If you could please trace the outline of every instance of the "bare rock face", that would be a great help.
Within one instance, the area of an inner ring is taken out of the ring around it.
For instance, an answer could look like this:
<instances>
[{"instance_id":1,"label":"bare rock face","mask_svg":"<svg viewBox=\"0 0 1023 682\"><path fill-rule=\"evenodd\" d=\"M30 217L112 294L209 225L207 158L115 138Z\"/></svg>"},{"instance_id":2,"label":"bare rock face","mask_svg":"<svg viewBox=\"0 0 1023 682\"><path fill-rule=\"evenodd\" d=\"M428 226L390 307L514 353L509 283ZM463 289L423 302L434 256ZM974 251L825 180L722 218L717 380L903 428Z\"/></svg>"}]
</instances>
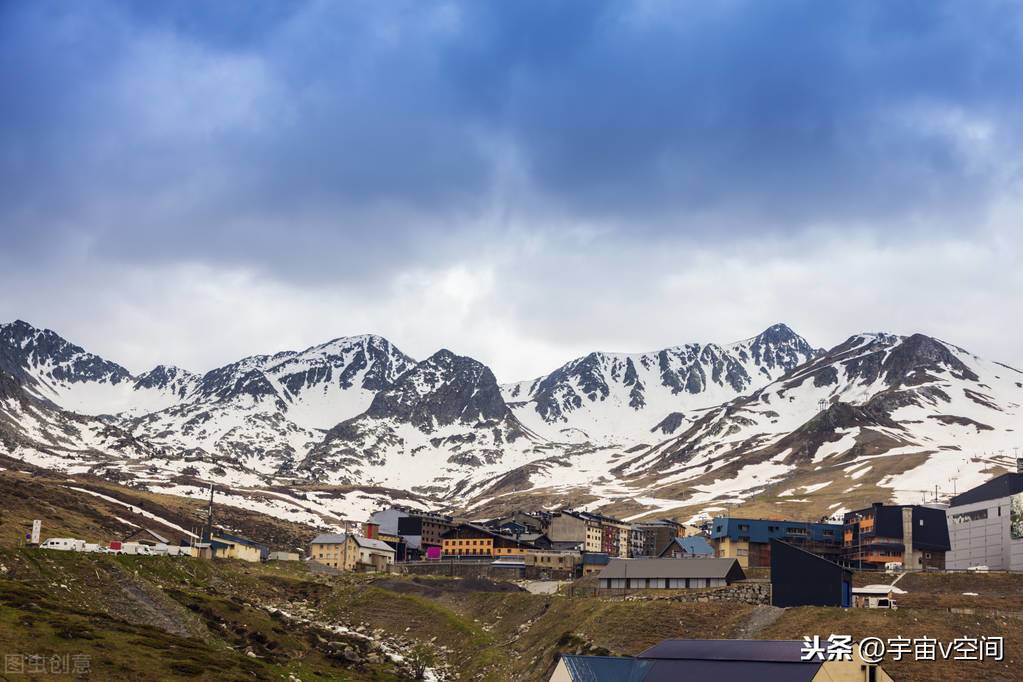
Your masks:
<instances>
[{"instance_id":1,"label":"bare rock face","mask_svg":"<svg viewBox=\"0 0 1023 682\"><path fill-rule=\"evenodd\" d=\"M434 424L447 425L458 422L473 424L483 421L503 421L514 422L514 417L505 402L492 371L479 362L444 349L414 367L397 379L394 386L377 394L366 413L367 417L376 419L387 418L412 425L427 432L434 428Z\"/></svg>"}]
</instances>

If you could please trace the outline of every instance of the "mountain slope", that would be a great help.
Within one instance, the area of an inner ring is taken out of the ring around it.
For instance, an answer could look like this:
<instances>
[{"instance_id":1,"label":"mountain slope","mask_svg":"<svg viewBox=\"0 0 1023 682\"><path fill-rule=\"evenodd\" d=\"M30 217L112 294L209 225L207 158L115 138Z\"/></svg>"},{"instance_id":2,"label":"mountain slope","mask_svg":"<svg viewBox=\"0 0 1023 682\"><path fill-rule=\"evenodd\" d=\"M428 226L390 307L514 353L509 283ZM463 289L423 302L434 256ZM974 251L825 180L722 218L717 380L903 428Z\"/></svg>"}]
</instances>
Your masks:
<instances>
[{"instance_id":1,"label":"mountain slope","mask_svg":"<svg viewBox=\"0 0 1023 682\"><path fill-rule=\"evenodd\" d=\"M591 353L537 380L502 386L484 364L443 349L418 364L378 335L341 338L311 348L249 357L200 375L164 365L138 376L47 331L19 322L0 326L0 454L73 473L83 472L201 495L200 479L254 489L306 510L321 506L338 515L389 499L447 503L453 510L485 515L520 506L570 504L629 517L713 513L735 504L759 501L763 513L817 516L882 499L915 501L971 486L1011 465L1014 448L1023 445L1023 373L926 335L858 334L828 351L816 350L784 324L732 345L691 344L646 354Z\"/></svg>"},{"instance_id":2,"label":"mountain slope","mask_svg":"<svg viewBox=\"0 0 1023 682\"><path fill-rule=\"evenodd\" d=\"M250 357L204 374L187 402L131 420L131 428L157 446L196 453L206 463L223 467L226 463L265 475L290 476L295 466L329 428L366 410L379 390L385 389L414 362L382 337L368 335L337 339L302 351Z\"/></svg>"},{"instance_id":3,"label":"mountain slope","mask_svg":"<svg viewBox=\"0 0 1023 682\"><path fill-rule=\"evenodd\" d=\"M725 345L709 344L688 344L650 353L622 354L596 352L575 360L536 380L505 385L501 390L521 421L537 432L552 440L613 444L653 443L667 437L695 419L700 411L721 404L762 386L820 353L786 326L779 323L750 339Z\"/></svg>"},{"instance_id":4,"label":"mountain slope","mask_svg":"<svg viewBox=\"0 0 1023 682\"><path fill-rule=\"evenodd\" d=\"M174 386L160 386L155 375L136 387L138 380L123 367L91 353L67 341L51 330L40 330L25 322L20 320L0 326L0 368L22 382L26 391L39 398L51 401L63 408L84 414L112 414L126 410L144 401L159 407L170 405L177 400Z\"/></svg>"},{"instance_id":5,"label":"mountain slope","mask_svg":"<svg viewBox=\"0 0 1023 682\"><path fill-rule=\"evenodd\" d=\"M511 462L520 461L545 443L523 427L504 401L493 373L478 361L442 349L398 378L393 387L378 393L366 412L331 429L322 442L312 450L303 467L315 478L325 477L343 481L359 479L400 487L450 488L461 479L508 467Z\"/></svg>"},{"instance_id":6,"label":"mountain slope","mask_svg":"<svg viewBox=\"0 0 1023 682\"><path fill-rule=\"evenodd\" d=\"M985 480L994 467L1011 465L1007 453L1019 444L1023 422L1023 372L977 357L956 346L919 334L903 337L886 334L859 334L754 393L708 412L685 432L619 465L614 472L659 496L674 497L692 504L717 500L733 503L774 487L798 499L802 493L822 491L837 500L862 493L918 502L936 483L942 491L960 490Z\"/></svg>"}]
</instances>

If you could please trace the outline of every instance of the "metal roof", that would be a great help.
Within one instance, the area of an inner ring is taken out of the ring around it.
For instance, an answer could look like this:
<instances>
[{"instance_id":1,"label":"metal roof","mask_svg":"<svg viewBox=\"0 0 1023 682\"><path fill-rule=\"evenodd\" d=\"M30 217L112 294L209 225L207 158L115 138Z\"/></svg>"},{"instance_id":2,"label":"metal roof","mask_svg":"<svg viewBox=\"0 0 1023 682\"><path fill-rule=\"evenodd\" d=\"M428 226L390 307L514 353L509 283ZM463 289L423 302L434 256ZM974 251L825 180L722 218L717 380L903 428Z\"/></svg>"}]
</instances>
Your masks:
<instances>
[{"instance_id":1,"label":"metal roof","mask_svg":"<svg viewBox=\"0 0 1023 682\"><path fill-rule=\"evenodd\" d=\"M653 665L653 661L643 661L633 658L593 656L563 655L561 659L564 663L572 682L640 682L645 679L648 672Z\"/></svg>"},{"instance_id":2,"label":"metal roof","mask_svg":"<svg viewBox=\"0 0 1023 682\"><path fill-rule=\"evenodd\" d=\"M360 536L352 536L358 546L369 549L391 553L395 553L395 549L382 540L365 538Z\"/></svg>"},{"instance_id":3,"label":"metal roof","mask_svg":"<svg viewBox=\"0 0 1023 682\"><path fill-rule=\"evenodd\" d=\"M383 541L376 539L371 539L356 535L351 536L358 546L375 550L394 553L395 549ZM347 535L343 534L320 534L311 541L311 544L345 544Z\"/></svg>"},{"instance_id":4,"label":"metal roof","mask_svg":"<svg viewBox=\"0 0 1023 682\"><path fill-rule=\"evenodd\" d=\"M978 486L953 497L950 502L950 507L954 507L1007 497L1018 493L1023 492L1023 473L1006 473Z\"/></svg>"},{"instance_id":5,"label":"metal roof","mask_svg":"<svg viewBox=\"0 0 1023 682\"><path fill-rule=\"evenodd\" d=\"M705 556L709 557L714 555L714 549L703 536L691 536L689 537L674 537L661 553L668 552L673 546L677 546L687 553L698 556Z\"/></svg>"},{"instance_id":6,"label":"metal roof","mask_svg":"<svg viewBox=\"0 0 1023 682\"><path fill-rule=\"evenodd\" d=\"M599 579L619 578L726 578L734 567L738 567L738 561L733 558L700 558L684 559L662 558L646 558L642 559L611 559L609 565L599 573Z\"/></svg>"},{"instance_id":7,"label":"metal roof","mask_svg":"<svg viewBox=\"0 0 1023 682\"><path fill-rule=\"evenodd\" d=\"M321 534L316 536L311 542L311 544L345 544L347 537L345 534L331 534Z\"/></svg>"}]
</instances>

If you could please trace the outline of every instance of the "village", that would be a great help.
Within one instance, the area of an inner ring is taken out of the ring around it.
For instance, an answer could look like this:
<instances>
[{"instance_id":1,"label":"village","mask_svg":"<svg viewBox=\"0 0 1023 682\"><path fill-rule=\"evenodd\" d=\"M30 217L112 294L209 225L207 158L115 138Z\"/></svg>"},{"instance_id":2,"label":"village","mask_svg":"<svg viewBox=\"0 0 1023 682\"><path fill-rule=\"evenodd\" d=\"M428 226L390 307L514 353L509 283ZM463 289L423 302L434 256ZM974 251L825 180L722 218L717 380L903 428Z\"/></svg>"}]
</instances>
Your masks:
<instances>
[{"instance_id":1,"label":"village","mask_svg":"<svg viewBox=\"0 0 1023 682\"><path fill-rule=\"evenodd\" d=\"M950 504L892 505L879 502L836 518L811 521L776 518L713 517L695 526L664 518L630 523L597 513L577 510L520 511L485 521L473 521L398 505L374 512L361 524L347 523L343 533L319 533L305 547L271 551L270 545L215 527L212 488L205 527L196 532L180 530L188 537L175 543L167 532L141 526L128 535L102 543L73 538L49 538L41 542L41 522L35 521L25 543L48 550L249 561L305 561L327 572L384 572L538 580L570 580L598 574L600 589L687 589L725 586L742 579L744 571L779 567L779 558L794 550L844 570L889 572L962 570L973 571L1022 570L1023 554L1016 547L1023 525L1020 515L1023 473L1008 473L952 498ZM852 594L847 583L834 606L850 606Z\"/></svg>"},{"instance_id":2,"label":"village","mask_svg":"<svg viewBox=\"0 0 1023 682\"><path fill-rule=\"evenodd\" d=\"M1009 572L1021 570L1023 473L1008 473L952 498L948 505L896 505L876 503L834 519L813 521L722 516L692 526L669 519L629 522L584 510L520 511L485 521L466 520L439 513L397 506L373 512L365 522L310 537L306 546L282 549L216 527L212 495L206 526L175 542L164 530L146 527L105 543L69 538L40 538L41 527L36 521L24 544L43 550L255 563L295 562L324 577L350 575L398 575L508 582L531 591L538 586L611 599L668 599L678 603L730 603L781 610L794 607L898 609L906 575ZM791 643L739 640L712 650L679 640L631 659L565 654L550 680L582 680L603 666L662 665L679 660L743 660L746 664L784 660L800 663ZM878 662L870 663L854 656L853 663L873 670L871 680L890 680ZM817 661L835 679L864 679L843 676L843 668Z\"/></svg>"}]
</instances>

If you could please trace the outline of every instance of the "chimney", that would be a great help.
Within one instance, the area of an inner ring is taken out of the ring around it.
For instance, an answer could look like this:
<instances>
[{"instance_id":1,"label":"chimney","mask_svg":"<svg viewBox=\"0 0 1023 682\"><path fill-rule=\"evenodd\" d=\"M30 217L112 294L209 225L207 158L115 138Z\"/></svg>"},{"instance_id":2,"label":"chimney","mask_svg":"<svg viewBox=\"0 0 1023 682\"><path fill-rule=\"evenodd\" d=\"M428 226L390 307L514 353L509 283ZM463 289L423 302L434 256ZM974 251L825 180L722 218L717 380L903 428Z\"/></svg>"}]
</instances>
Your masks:
<instances>
[{"instance_id":1,"label":"chimney","mask_svg":"<svg viewBox=\"0 0 1023 682\"><path fill-rule=\"evenodd\" d=\"M379 524L371 522L365 522L364 525L364 536L368 539L376 539L378 534Z\"/></svg>"}]
</instances>

